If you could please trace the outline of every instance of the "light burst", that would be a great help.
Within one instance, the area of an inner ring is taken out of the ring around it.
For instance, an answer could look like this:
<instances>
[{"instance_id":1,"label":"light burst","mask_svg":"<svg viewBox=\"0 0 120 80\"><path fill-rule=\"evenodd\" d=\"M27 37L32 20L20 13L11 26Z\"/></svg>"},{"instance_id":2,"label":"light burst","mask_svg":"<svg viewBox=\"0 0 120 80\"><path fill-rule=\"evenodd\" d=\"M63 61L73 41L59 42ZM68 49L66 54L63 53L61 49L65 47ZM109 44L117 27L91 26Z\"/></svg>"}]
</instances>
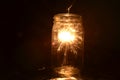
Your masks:
<instances>
[{"instance_id":1,"label":"light burst","mask_svg":"<svg viewBox=\"0 0 120 80\"><path fill-rule=\"evenodd\" d=\"M60 28L58 32L58 40L60 44L59 43L58 51L65 50L65 55L68 50L74 53L75 54L77 54L77 49L78 49L80 44L81 44L83 39L82 38L82 33L78 31L81 31L73 24L68 23L64 25L64 28Z\"/></svg>"},{"instance_id":2,"label":"light burst","mask_svg":"<svg viewBox=\"0 0 120 80\"><path fill-rule=\"evenodd\" d=\"M74 41L75 37L76 36L69 31L62 30L64 31L60 31L60 33L58 35L58 39L62 42L70 42Z\"/></svg>"}]
</instances>

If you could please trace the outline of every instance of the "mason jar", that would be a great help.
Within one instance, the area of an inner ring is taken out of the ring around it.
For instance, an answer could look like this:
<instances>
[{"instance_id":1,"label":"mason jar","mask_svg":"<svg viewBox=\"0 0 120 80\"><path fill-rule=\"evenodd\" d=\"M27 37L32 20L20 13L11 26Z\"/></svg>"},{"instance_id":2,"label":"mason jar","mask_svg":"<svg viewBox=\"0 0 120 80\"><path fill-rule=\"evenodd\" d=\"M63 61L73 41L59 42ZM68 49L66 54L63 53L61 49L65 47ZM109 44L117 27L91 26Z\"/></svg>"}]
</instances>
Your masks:
<instances>
[{"instance_id":1,"label":"mason jar","mask_svg":"<svg viewBox=\"0 0 120 80\"><path fill-rule=\"evenodd\" d=\"M82 24L82 17L76 14L68 13L60 13L62 14L57 14L53 17L54 21L52 31L52 41L51 46L52 44L51 49L52 47L51 52L51 64L54 74L56 78L50 80L60 80L59 78L63 78L65 79L60 79L63 80L79 80L76 78L80 77L80 73L82 69L83 64L84 50L84 30Z\"/></svg>"}]
</instances>

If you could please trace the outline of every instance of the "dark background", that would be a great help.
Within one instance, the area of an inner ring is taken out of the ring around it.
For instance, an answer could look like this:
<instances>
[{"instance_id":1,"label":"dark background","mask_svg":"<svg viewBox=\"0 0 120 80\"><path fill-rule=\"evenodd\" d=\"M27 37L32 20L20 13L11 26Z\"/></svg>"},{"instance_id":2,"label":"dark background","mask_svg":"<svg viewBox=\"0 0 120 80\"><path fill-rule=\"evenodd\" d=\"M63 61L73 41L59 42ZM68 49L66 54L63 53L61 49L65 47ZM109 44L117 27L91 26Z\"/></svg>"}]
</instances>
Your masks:
<instances>
[{"instance_id":1,"label":"dark background","mask_svg":"<svg viewBox=\"0 0 120 80\"><path fill-rule=\"evenodd\" d=\"M0 58L0 71L1 75L0 80L47 80L47 78L50 78L50 69L51 37L51 31L53 23L53 16L58 13L64 13L73 0L11 0L7 1L1 1L0 4ZM111 0L113 1L107 0L76 0L73 7L71 8L71 12L74 13L81 15L83 19L83 24L85 31L85 53L84 66L82 74L84 76L87 78L93 78L93 80L118 80L119 74L119 67L120 55L118 51L119 51L119 25L118 27L119 21L119 2L116 0Z\"/></svg>"}]
</instances>

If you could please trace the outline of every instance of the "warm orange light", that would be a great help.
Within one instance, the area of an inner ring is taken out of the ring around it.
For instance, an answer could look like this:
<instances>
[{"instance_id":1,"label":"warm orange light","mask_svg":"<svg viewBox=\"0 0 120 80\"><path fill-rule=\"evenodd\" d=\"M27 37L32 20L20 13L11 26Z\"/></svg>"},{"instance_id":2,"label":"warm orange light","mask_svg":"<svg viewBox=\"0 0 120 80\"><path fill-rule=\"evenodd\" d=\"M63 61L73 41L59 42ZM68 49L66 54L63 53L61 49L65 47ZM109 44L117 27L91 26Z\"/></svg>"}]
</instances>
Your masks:
<instances>
[{"instance_id":1,"label":"warm orange light","mask_svg":"<svg viewBox=\"0 0 120 80\"><path fill-rule=\"evenodd\" d=\"M74 77L71 77L67 78L60 78L50 79L53 80L78 80Z\"/></svg>"},{"instance_id":2,"label":"warm orange light","mask_svg":"<svg viewBox=\"0 0 120 80\"><path fill-rule=\"evenodd\" d=\"M82 79L78 79L80 74L80 68L82 68L83 53L84 45L84 33L82 23L81 16L75 14L67 13L61 13L63 14L58 14L54 16L54 22L52 30L52 57L51 61L52 59L52 65L55 73L56 75L57 73L56 78L50 79L53 80L80 80Z\"/></svg>"},{"instance_id":3,"label":"warm orange light","mask_svg":"<svg viewBox=\"0 0 120 80\"><path fill-rule=\"evenodd\" d=\"M75 40L75 36L72 32L64 30L63 30L59 32L58 35L58 39L62 42L70 42Z\"/></svg>"},{"instance_id":4,"label":"warm orange light","mask_svg":"<svg viewBox=\"0 0 120 80\"><path fill-rule=\"evenodd\" d=\"M78 69L71 66L61 66L63 67L59 67L55 69L56 72L61 75L68 78L74 75L79 73L79 70Z\"/></svg>"}]
</instances>

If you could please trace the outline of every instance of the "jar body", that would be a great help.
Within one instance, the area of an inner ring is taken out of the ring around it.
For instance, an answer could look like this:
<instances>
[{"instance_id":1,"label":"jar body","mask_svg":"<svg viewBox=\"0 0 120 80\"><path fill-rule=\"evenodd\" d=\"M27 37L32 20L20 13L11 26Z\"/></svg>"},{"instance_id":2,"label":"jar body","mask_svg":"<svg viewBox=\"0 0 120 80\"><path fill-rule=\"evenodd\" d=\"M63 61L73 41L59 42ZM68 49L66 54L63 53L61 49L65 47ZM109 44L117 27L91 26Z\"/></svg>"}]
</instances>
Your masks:
<instances>
[{"instance_id":1,"label":"jar body","mask_svg":"<svg viewBox=\"0 0 120 80\"><path fill-rule=\"evenodd\" d=\"M59 74L65 77L69 77L79 73L83 63L84 43L84 32L82 24L81 16L74 14L64 13L62 14L58 14L54 16L54 22L52 30L52 50L51 54L52 58L52 67L59 76ZM71 71L75 72L72 75ZM70 74L65 73L65 72L69 72Z\"/></svg>"}]
</instances>

